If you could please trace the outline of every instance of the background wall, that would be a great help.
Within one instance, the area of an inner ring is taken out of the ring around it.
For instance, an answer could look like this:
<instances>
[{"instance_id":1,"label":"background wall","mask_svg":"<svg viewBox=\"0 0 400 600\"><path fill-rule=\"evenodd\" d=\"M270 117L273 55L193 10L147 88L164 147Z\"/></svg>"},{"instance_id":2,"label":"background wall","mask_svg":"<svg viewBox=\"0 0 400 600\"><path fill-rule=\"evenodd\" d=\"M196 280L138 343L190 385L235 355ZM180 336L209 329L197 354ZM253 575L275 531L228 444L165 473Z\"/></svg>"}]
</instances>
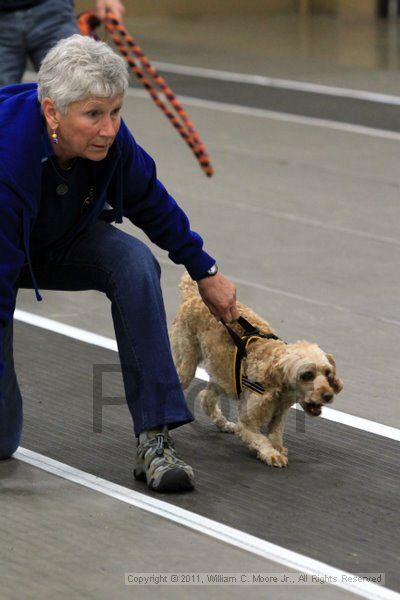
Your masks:
<instances>
[{"instance_id":1,"label":"background wall","mask_svg":"<svg viewBox=\"0 0 400 600\"><path fill-rule=\"evenodd\" d=\"M306 14L329 14L345 18L354 16L372 18L376 17L377 9L377 0L200 0L196 1L192 0L124 0L128 17L152 15L191 16L198 15L254 13L277 14L297 13ZM76 0L75 4L78 12L92 8L95 0Z\"/></svg>"}]
</instances>

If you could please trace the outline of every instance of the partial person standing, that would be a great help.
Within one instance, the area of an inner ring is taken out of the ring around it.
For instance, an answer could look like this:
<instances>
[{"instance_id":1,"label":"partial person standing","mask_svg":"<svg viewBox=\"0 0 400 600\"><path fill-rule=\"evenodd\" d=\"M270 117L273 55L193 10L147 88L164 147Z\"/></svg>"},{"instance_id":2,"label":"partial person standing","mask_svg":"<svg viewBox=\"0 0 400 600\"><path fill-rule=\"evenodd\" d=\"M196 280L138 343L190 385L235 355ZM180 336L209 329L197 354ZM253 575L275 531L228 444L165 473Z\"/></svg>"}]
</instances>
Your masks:
<instances>
[{"instance_id":1,"label":"partial person standing","mask_svg":"<svg viewBox=\"0 0 400 600\"><path fill-rule=\"evenodd\" d=\"M78 32L73 0L0 0L0 87L20 82L24 73L28 58L37 72L41 63L48 51L60 40ZM123 14L125 9L123 4L118 0L97 0L96 4L97 16L104 20L106 9L110 9L119 19Z\"/></svg>"}]
</instances>

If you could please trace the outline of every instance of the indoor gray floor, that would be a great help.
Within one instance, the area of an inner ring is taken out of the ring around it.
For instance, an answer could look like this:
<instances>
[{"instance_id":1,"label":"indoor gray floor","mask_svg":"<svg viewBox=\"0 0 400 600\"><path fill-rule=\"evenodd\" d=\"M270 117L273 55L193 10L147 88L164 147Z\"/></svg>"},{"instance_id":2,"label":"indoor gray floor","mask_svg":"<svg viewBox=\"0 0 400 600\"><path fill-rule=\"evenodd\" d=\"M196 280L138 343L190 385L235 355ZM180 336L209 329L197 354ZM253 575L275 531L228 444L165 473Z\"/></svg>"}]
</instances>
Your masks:
<instances>
[{"instance_id":1,"label":"indoor gray floor","mask_svg":"<svg viewBox=\"0 0 400 600\"><path fill-rule=\"evenodd\" d=\"M7 600L42 598L47 600L54 597L71 599L152 598L182 599L190 596L197 599L216 597L224 599L242 598L245 589L246 596L254 600L263 596L266 588L255 586L125 586L125 573L214 573L268 573L293 572L293 570L258 557L146 512L16 461L8 461L2 465L1 494L2 499L1 522L2 542L0 549L2 591L1 598ZM349 600L355 596L329 586L307 586L307 599ZM274 586L273 593L277 600L298 598L298 587Z\"/></svg>"},{"instance_id":2,"label":"indoor gray floor","mask_svg":"<svg viewBox=\"0 0 400 600\"><path fill-rule=\"evenodd\" d=\"M400 182L397 156L400 140L269 118L266 114L235 113L228 108L187 107L209 149L217 173L208 181L176 133L150 101L132 93L126 100L124 117L139 141L156 159L161 179L191 217L192 226L203 235L208 251L217 257L221 269L237 283L239 297L267 319L281 337L289 341L307 337L335 355L345 388L333 408L397 428L400 422L397 394L398 352L400 329L398 269L399 239L398 198ZM125 589L120 578L125 569L148 570L154 551L158 570L281 571L286 569L201 535L182 528L13 460L0 465L2 522L6 545L2 545L6 598L68 597L83 598L138 596L138 588ZM153 60L343 86L400 95L398 68L398 23L351 23L339 26L333 19L297 19L291 18L201 20L141 19L128 25ZM95 292L68 294L44 292L45 302L37 304L31 291L21 290L17 307L111 337L113 333L107 300ZM272 107L265 91L246 87L238 99L214 80L204 80L200 97L260 108L279 111L279 96ZM178 302L177 284L183 269L170 263L163 252L154 250L163 268L163 282L168 318L172 318ZM394 107L351 105L355 115L363 112L363 125L380 128L399 131ZM273 589L273 598L321 598L349 597L348 593L331 587ZM191 588L191 593L198 598L243 595L243 588ZM302 98L306 116L322 117L324 98ZM46 354L46 344L24 348L29 330L21 326L15 341L26 352ZM347 105L329 98L335 120L349 122ZM280 91L285 112L301 113L296 96ZM45 440L45 431L36 431L27 421L27 441ZM192 511L201 501L201 484L192 499L185 497L185 507ZM185 597L186 588L162 588L163 597ZM186 95L198 96L199 80L184 82ZM34 378L28 375L24 381L26 396L35 398ZM292 522L281 525L290 547L290 528L301 520L295 511ZM265 597L269 590L247 587L245 593L255 598ZM354 457L351 446L346 443L342 458L350 464ZM140 589L143 598L159 596L159 588ZM48 444L48 456L63 448L55 439ZM235 495L234 480L228 472L227 496ZM330 436L346 436L345 429L332 426ZM365 502L372 513L377 501L374 493ZM301 469L293 479L294 463L291 478L302 489ZM333 472L340 485L343 481L339 464ZM297 460L303 460L300 439L296 444ZM246 515L241 515L240 528L247 532ZM326 491L333 473L326 469ZM389 482L394 488L396 479L390 469ZM329 549L318 560L329 562ZM169 549L168 558L160 551L160 545ZM282 499L288 492L282 477ZM346 511L339 526L346 528ZM137 233L127 222L123 229ZM66 421L66 438L72 431Z\"/></svg>"},{"instance_id":3,"label":"indoor gray floor","mask_svg":"<svg viewBox=\"0 0 400 600\"><path fill-rule=\"evenodd\" d=\"M400 575L398 571L398 544L392 527L398 516L400 493L393 457L398 449L398 442L325 420L308 418L300 411L290 411L285 428L285 443L289 451L289 467L285 469L269 468L257 460L237 438L220 432L201 411L196 396L206 383L197 381L186 391L187 402L196 419L192 423L173 432L177 450L195 468L197 489L189 494L159 494L158 498L168 503L171 509L181 508L310 558L349 572L385 572L387 586L400 589ZM115 352L83 343L27 324L16 323L15 338L24 342L16 348L15 359L25 400L25 425L21 445L35 452L149 497L153 496L143 483L132 479L132 460L135 450L130 416L123 395L123 389ZM232 421L236 414L236 402L224 398L222 402L223 411ZM31 348L46 347L46 356L37 352L32 356ZM101 385L92 365L102 369ZM93 394L94 381L99 393Z\"/></svg>"}]
</instances>

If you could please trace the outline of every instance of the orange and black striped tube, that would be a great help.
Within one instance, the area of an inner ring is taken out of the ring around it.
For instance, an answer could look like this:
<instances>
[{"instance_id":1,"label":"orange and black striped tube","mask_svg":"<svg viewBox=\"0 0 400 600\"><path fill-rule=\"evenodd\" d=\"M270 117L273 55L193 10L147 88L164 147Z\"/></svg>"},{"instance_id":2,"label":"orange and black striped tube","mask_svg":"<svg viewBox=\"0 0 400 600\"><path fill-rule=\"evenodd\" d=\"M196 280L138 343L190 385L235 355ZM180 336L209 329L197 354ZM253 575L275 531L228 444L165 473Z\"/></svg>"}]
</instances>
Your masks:
<instances>
[{"instance_id":1,"label":"orange and black striped tube","mask_svg":"<svg viewBox=\"0 0 400 600\"><path fill-rule=\"evenodd\" d=\"M150 63L140 47L128 32L123 24L111 11L107 10L105 21L105 28L118 50L127 62L131 70L136 76L141 84L148 92L155 103L164 113L195 155L202 169L207 176L212 176L214 172L206 149L190 119L173 92L164 79ZM94 30L100 25L100 21L94 12L88 11L78 16L78 25L82 35L91 35L95 37ZM164 95L169 105L160 97L160 93Z\"/></svg>"}]
</instances>

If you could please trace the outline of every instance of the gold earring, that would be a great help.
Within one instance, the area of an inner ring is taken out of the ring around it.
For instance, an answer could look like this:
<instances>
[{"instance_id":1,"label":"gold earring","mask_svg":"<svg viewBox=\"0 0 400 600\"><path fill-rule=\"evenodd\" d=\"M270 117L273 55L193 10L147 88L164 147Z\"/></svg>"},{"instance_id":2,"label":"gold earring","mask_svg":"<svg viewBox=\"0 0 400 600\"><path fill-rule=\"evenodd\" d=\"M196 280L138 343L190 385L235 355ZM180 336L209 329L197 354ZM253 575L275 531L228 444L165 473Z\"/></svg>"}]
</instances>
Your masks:
<instances>
[{"instance_id":1,"label":"gold earring","mask_svg":"<svg viewBox=\"0 0 400 600\"><path fill-rule=\"evenodd\" d=\"M52 134L51 132L51 137L53 144L58 144L59 141L58 136L56 130L53 130Z\"/></svg>"}]
</instances>

